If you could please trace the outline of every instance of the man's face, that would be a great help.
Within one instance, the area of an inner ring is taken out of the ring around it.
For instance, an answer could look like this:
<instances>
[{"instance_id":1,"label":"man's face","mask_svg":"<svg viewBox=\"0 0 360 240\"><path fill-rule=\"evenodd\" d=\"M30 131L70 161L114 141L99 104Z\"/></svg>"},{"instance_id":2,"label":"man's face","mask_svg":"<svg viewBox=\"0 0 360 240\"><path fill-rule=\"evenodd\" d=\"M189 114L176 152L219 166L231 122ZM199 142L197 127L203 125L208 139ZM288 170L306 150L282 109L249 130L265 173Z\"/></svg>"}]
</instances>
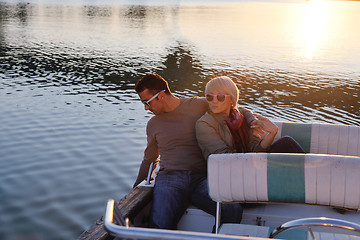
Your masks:
<instances>
[{"instance_id":1,"label":"man's face","mask_svg":"<svg viewBox=\"0 0 360 240\"><path fill-rule=\"evenodd\" d=\"M163 105L161 100L160 102L160 97L162 97L164 93L165 92L161 92L154 98L153 97L157 94L153 94L153 93L147 89L146 89L145 90L139 93L138 94L141 100L144 104L145 110L149 110L150 111L156 115L163 113L162 109ZM153 99L151 99L152 97ZM144 103L145 102L147 103Z\"/></svg>"}]
</instances>

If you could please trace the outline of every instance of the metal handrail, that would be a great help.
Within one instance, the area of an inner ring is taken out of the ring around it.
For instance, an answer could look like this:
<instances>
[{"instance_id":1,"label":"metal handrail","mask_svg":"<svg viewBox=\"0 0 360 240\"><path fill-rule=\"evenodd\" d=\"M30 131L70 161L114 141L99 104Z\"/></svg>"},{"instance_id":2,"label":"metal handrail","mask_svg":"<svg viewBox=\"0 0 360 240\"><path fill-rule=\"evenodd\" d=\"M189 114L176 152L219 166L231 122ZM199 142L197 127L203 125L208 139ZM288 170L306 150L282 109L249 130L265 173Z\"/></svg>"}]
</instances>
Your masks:
<instances>
[{"instance_id":1,"label":"metal handrail","mask_svg":"<svg viewBox=\"0 0 360 240\"><path fill-rule=\"evenodd\" d=\"M132 227L120 226L113 223L114 213L114 207L115 201L111 199L107 202L104 221L104 225L106 230L113 236L130 239L152 239L175 240L181 240L185 239L194 240L221 240L233 239L240 240L248 240L253 239L264 240L264 238L259 238L227 235L196 232L186 231L155 229L148 228Z\"/></svg>"},{"instance_id":2,"label":"metal handrail","mask_svg":"<svg viewBox=\"0 0 360 240\"><path fill-rule=\"evenodd\" d=\"M150 164L147 178L145 185L150 185L152 170L154 162L150 162L152 163Z\"/></svg>"},{"instance_id":3,"label":"metal handrail","mask_svg":"<svg viewBox=\"0 0 360 240\"><path fill-rule=\"evenodd\" d=\"M314 226L332 227L344 229L353 231L359 234L360 234L360 225L358 224L343 220L330 218L320 217L318 218L304 218L291 221L285 223L279 226L279 227L272 231L269 238L274 238L279 234L290 229L298 227L307 227L311 230L309 231L312 232L311 227Z\"/></svg>"}]
</instances>

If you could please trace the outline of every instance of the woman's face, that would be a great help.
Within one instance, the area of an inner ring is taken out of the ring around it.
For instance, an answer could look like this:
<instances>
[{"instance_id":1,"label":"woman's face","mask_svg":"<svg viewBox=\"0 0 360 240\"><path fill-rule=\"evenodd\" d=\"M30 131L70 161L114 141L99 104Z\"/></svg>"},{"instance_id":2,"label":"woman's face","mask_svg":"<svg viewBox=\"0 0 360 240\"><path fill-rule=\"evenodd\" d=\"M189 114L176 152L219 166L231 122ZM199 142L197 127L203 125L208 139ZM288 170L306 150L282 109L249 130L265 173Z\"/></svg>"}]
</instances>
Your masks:
<instances>
[{"instance_id":1,"label":"woman's face","mask_svg":"<svg viewBox=\"0 0 360 240\"><path fill-rule=\"evenodd\" d=\"M215 90L216 91L210 91L207 93L207 97L206 97L209 104L210 109L213 113L218 114L225 113L228 117L232 106L232 96L225 93L219 92ZM221 95L225 95L225 97L223 96Z\"/></svg>"}]
</instances>

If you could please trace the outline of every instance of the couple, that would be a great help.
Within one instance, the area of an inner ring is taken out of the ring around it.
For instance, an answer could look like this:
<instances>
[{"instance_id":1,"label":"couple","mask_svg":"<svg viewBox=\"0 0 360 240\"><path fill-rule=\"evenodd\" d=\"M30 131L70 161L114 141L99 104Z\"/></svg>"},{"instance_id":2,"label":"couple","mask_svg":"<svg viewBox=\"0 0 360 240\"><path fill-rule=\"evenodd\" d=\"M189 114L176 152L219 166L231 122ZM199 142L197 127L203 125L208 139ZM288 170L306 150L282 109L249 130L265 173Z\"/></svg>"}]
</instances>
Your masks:
<instances>
[{"instance_id":1,"label":"couple","mask_svg":"<svg viewBox=\"0 0 360 240\"><path fill-rule=\"evenodd\" d=\"M146 109L156 114L147 123L147 145L134 187L146 178L150 164L155 161L161 156L160 170L157 176L154 189L152 209L150 215L150 227L166 229L176 229L178 222L190 203L206 212L215 216L216 204L208 195L207 178L207 159L210 154L222 153L245 152L305 152L291 137L284 137L272 144L278 130L277 126L268 119L259 115L253 115L251 111L237 106L239 92L234 82L228 77L215 78L208 82L205 91L205 98L194 97L186 98L178 98L171 93L167 81L157 74L147 74L136 83L135 89ZM242 216L242 206L236 202L229 204L222 204L222 223L240 223ZM259 138L259 132L265 134L263 138Z\"/></svg>"}]
</instances>

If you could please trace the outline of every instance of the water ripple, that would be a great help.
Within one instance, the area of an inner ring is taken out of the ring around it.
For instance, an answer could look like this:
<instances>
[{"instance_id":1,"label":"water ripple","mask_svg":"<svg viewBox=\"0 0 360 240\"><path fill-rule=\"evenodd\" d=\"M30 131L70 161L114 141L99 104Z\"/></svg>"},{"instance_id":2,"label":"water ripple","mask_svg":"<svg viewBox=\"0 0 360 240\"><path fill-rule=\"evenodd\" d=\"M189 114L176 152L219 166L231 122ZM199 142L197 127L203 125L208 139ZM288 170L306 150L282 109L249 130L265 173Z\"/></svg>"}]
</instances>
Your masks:
<instances>
[{"instance_id":1,"label":"water ripple","mask_svg":"<svg viewBox=\"0 0 360 240\"><path fill-rule=\"evenodd\" d=\"M108 198L118 199L130 190L137 173L146 143L145 126L152 114L146 112L133 88L137 80L146 73L155 71L166 78L176 96L182 97L204 95L205 84L213 77L223 75L231 77L236 83L241 92L239 104L274 120L312 122L342 123L360 125L360 106L359 46L357 42L350 46L351 54L342 48L329 57L340 56L343 61L337 61L321 58L310 61L294 57L293 52L299 52L297 47L269 41L262 46L259 42L268 30L278 31L269 25L261 32L261 26L242 29L243 20L233 21L228 17L233 13L244 13L242 2L219 8L192 5L184 7L174 4L121 5L118 1L112 5L100 4L63 4L55 1L49 2L0 2L0 197L0 225L7 229L0 233L0 239L73 239L103 214L104 204ZM257 4L255 15L260 13L262 3L249 3L245 5ZM351 4L352 13L358 11L355 4ZM323 51L332 52L332 47ZM263 38L271 38L272 34Z\"/></svg>"}]
</instances>

